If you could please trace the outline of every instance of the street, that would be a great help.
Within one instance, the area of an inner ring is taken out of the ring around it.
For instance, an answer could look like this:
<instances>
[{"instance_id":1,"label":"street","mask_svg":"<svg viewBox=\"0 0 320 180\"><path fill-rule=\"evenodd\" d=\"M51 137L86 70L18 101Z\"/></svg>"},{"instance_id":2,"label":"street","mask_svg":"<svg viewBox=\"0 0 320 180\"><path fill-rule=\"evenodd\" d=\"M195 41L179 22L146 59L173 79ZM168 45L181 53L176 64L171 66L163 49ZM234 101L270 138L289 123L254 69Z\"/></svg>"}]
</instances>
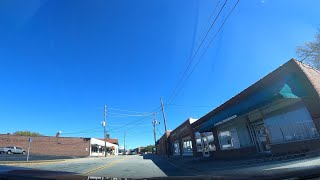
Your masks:
<instances>
[{"instance_id":1,"label":"street","mask_svg":"<svg viewBox=\"0 0 320 180\"><path fill-rule=\"evenodd\" d=\"M43 170L47 170L61 172L69 172L82 175L89 176L107 177L136 178L161 177L172 176L193 175L189 173L184 171L180 168L176 167L169 162L159 157L152 155L147 154L142 156L138 155L122 156L95 157L87 158L72 159L64 161L56 162L35 163L29 164L19 164L21 163L7 165L0 168L1 169L5 169L5 171L13 170L22 168Z\"/></svg>"},{"instance_id":2,"label":"street","mask_svg":"<svg viewBox=\"0 0 320 180\"><path fill-rule=\"evenodd\" d=\"M34 163L14 162L4 165L0 165L0 174L14 170L34 170L53 171L58 174L74 174L92 177L126 178L149 178L154 177L187 176L205 176L249 178L247 177L255 178L280 177L303 176L313 174L319 172L320 166L320 157L315 157L277 162L264 163L252 165L239 165L229 166L233 163L228 161L222 162L214 161L202 163L187 163L183 164L177 159L172 158L169 160L165 157L149 154L144 155L113 156L103 157L92 157L73 159L59 160L50 162L38 162Z\"/></svg>"}]
</instances>

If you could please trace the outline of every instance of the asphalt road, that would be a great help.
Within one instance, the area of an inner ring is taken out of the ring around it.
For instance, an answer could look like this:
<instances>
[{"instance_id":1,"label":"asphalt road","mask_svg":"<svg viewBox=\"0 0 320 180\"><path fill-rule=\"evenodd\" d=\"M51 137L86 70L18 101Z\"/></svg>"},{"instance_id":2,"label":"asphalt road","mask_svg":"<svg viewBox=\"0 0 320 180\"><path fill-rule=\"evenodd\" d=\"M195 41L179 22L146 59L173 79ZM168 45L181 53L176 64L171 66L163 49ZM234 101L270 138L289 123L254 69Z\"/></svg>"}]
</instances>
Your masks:
<instances>
[{"instance_id":1,"label":"asphalt road","mask_svg":"<svg viewBox=\"0 0 320 180\"><path fill-rule=\"evenodd\" d=\"M282 162L277 162L266 164L259 164L251 166L240 166L231 168L225 167L230 165L223 165L213 161L205 164L189 164L185 165L177 163L173 161L169 161L165 158L150 154L141 156L137 155L122 156L94 157L70 159L64 161L50 162L34 163L30 164L17 162L16 164L0 165L0 172L8 172L12 170L35 170L54 171L60 173L80 174L85 176L96 177L123 178L140 178L182 176L202 176L202 175L226 177L249 177L258 179L268 177L275 178L277 174L282 177L292 177L309 175L313 173L319 174L320 170L320 157L316 157L305 159Z\"/></svg>"},{"instance_id":2,"label":"asphalt road","mask_svg":"<svg viewBox=\"0 0 320 180\"><path fill-rule=\"evenodd\" d=\"M84 175L84 176L122 178L138 178L161 177L174 176L193 175L188 171L186 171L176 166L162 158L154 155L149 154L141 156L137 155L120 156L98 157L100 158L94 157L86 158L72 159L60 162L50 162L30 164L9 164L4 166L0 166L0 169L5 169L4 171L14 170L19 169L30 169L47 170L61 172L67 172Z\"/></svg>"},{"instance_id":3,"label":"asphalt road","mask_svg":"<svg viewBox=\"0 0 320 180\"><path fill-rule=\"evenodd\" d=\"M25 154L6 154L2 153L1 155L0 153L0 161L26 161L27 157L27 155ZM59 156L41 155L35 155L31 154L29 157L30 162L31 161L36 160L47 160L64 159L70 159L75 158L77 157L67 156Z\"/></svg>"}]
</instances>

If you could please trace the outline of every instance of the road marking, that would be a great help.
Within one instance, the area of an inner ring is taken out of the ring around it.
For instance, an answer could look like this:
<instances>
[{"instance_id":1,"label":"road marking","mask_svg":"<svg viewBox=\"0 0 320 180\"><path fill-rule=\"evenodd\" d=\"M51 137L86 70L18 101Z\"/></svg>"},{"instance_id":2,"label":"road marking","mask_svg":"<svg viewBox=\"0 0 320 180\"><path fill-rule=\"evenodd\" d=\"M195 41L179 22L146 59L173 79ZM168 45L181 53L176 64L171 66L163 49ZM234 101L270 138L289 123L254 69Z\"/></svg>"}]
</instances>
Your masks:
<instances>
[{"instance_id":1,"label":"road marking","mask_svg":"<svg viewBox=\"0 0 320 180\"><path fill-rule=\"evenodd\" d=\"M114 161L113 161L104 165L94 168L82 174L91 174L97 171L110 167L122 161L123 161L129 157L124 157L118 160Z\"/></svg>"}]
</instances>

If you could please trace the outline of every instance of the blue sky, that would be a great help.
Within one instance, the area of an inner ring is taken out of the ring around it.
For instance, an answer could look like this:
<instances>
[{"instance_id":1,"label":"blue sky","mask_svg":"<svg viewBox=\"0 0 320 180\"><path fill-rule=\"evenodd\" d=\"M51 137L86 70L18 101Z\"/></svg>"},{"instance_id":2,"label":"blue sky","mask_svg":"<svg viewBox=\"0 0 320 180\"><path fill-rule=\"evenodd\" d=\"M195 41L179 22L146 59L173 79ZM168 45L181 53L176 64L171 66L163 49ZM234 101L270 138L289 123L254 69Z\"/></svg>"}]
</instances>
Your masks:
<instances>
[{"instance_id":1,"label":"blue sky","mask_svg":"<svg viewBox=\"0 0 320 180\"><path fill-rule=\"evenodd\" d=\"M1 58L0 73L1 86L0 91L0 133L9 133L19 130L37 131L45 135L53 135L61 129L63 136L94 137L103 137L102 127L100 123L103 119L103 107L105 103L109 107L107 126L112 138L119 138L122 145L124 131L127 131L127 144L129 148L153 143L152 124L152 116L144 117L114 117L118 114L137 114L133 112L114 110L119 109L143 112L149 112L160 105L160 96L167 102L182 73L186 68L192 53L197 47L196 41L203 38L203 29L207 30L218 11L208 20L217 3L220 10L224 1L212 0L177 0L153 1L145 0L133 1L105 0L84 1L80 0L60 1L46 1L42 0L22 1L9 0L0 2L0 54ZM295 50L296 46L312 39L319 26L320 12L320 2L315 0L306 1L242 0L218 34L194 71L172 103L165 107L169 129L173 129L189 117L199 118L238 93L296 55ZM229 0L200 51L202 52L232 7L236 0ZM157 136L164 131L162 115L158 111L157 119L162 122L158 127ZM121 126L135 121L137 122L123 128ZM194 62L198 60L197 55Z\"/></svg>"}]
</instances>

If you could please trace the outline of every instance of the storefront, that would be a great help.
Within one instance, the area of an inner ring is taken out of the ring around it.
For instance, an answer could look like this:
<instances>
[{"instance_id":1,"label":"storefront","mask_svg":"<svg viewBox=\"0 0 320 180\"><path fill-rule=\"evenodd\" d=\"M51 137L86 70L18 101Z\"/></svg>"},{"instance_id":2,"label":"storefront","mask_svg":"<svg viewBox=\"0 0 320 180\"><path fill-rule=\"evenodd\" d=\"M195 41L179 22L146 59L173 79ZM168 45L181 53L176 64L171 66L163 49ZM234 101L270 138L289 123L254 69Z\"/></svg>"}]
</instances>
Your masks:
<instances>
[{"instance_id":1,"label":"storefront","mask_svg":"<svg viewBox=\"0 0 320 180\"><path fill-rule=\"evenodd\" d=\"M188 118L184 123L183 123L171 132L170 136L170 140L172 147L172 155L176 155L178 156L182 155L183 156L193 156L194 154L194 149L195 139L192 127L191 126L192 123L196 122L197 119Z\"/></svg>"},{"instance_id":2,"label":"storefront","mask_svg":"<svg viewBox=\"0 0 320 180\"><path fill-rule=\"evenodd\" d=\"M199 157L199 153L204 157L209 157L211 152L215 151L216 149L214 142L214 137L212 132L206 132L202 133L196 132L195 135L196 147L196 151L198 154Z\"/></svg>"},{"instance_id":3,"label":"storefront","mask_svg":"<svg viewBox=\"0 0 320 180\"><path fill-rule=\"evenodd\" d=\"M90 156L105 156L105 152L107 152L107 155L118 155L118 150L119 148L117 144L113 144L108 142L105 143L105 142L99 139L93 138L91 138L90 141ZM106 143L106 147L105 145Z\"/></svg>"},{"instance_id":4,"label":"storefront","mask_svg":"<svg viewBox=\"0 0 320 180\"><path fill-rule=\"evenodd\" d=\"M268 75L219 107L209 113L199 120L205 121L200 127L196 139L198 152L202 150L203 156L213 155L218 158L245 156L260 153L264 154L269 153L275 154L282 153L289 153L314 150L320 148L319 133L319 120L320 114L319 93L312 82L306 74L309 71L316 71L310 68L305 69L305 66L294 60L292 60ZM206 145L207 143L203 139L203 133L213 133L213 142L216 146L216 151L208 152ZM320 72L312 74L320 77ZM217 141L214 141L216 136Z\"/></svg>"}]
</instances>

